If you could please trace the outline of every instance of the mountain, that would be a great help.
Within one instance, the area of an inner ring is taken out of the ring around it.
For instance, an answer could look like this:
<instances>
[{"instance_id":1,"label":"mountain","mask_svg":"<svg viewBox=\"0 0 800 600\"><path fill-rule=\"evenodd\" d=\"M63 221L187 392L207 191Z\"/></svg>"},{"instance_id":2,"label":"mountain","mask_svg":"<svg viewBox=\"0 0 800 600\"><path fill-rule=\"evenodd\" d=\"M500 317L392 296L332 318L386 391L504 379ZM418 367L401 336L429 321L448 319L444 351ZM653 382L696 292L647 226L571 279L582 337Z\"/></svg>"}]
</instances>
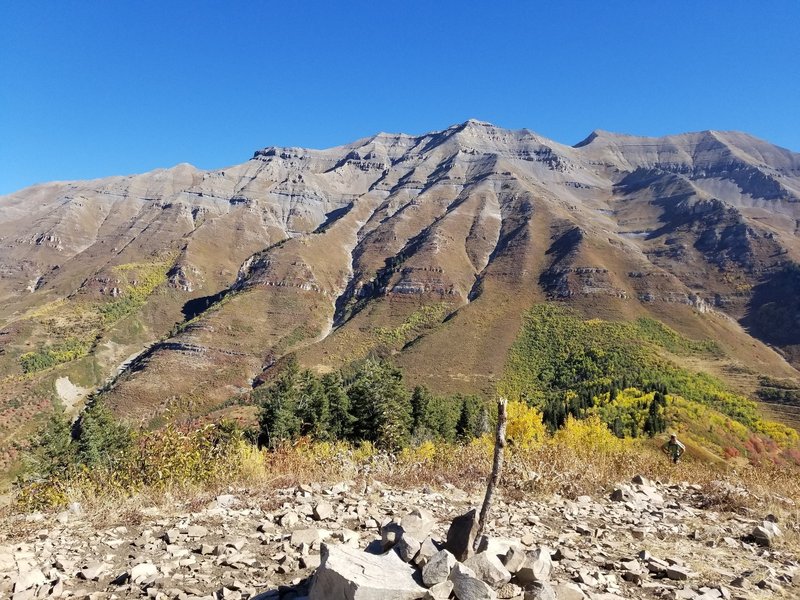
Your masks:
<instances>
[{"instance_id":1,"label":"mountain","mask_svg":"<svg viewBox=\"0 0 800 600\"><path fill-rule=\"evenodd\" d=\"M765 377L792 388L800 376L800 155L742 133L709 131L648 139L597 130L575 146L562 145L525 129L513 131L472 120L424 135L381 134L327 150L267 147L240 165L206 172L185 164L136 176L37 185L0 198L0 438L11 457L11 443L56 402L74 408L95 388L106 385L105 401L121 415L155 425L184 415L206 415L230 408L291 351L303 364L322 373L372 353L391 356L411 380L438 391L492 393L529 307L547 301L566 302L586 317L613 320L653 317L693 340L715 340L719 355L687 358L685 366L715 374L737 391L753 395ZM781 417L791 423L797 417L791 408Z\"/></svg>"}]
</instances>

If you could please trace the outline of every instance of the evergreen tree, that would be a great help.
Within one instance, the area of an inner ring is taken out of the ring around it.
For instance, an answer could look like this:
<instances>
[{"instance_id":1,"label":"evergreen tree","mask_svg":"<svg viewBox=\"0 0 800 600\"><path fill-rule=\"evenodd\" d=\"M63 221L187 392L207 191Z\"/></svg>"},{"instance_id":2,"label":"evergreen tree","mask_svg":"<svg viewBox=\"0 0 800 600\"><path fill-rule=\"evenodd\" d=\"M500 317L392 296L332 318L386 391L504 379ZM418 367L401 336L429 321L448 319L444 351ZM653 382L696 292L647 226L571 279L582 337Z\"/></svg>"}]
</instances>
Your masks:
<instances>
[{"instance_id":1,"label":"evergreen tree","mask_svg":"<svg viewBox=\"0 0 800 600\"><path fill-rule=\"evenodd\" d=\"M72 443L71 424L63 410L59 410L48 418L47 422L41 427L30 448L25 458L27 470L43 478L65 470L74 462L74 447Z\"/></svg>"},{"instance_id":2,"label":"evergreen tree","mask_svg":"<svg viewBox=\"0 0 800 600\"><path fill-rule=\"evenodd\" d=\"M432 396L428 403L426 412L424 416L424 424L431 431L435 433L436 437L445 441L451 442L455 441L457 434L457 425L461 412L460 397L448 397Z\"/></svg>"},{"instance_id":3,"label":"evergreen tree","mask_svg":"<svg viewBox=\"0 0 800 600\"><path fill-rule=\"evenodd\" d=\"M330 373L323 376L321 381L324 393L327 398L329 410L329 435L331 439L338 439L342 440L349 439L352 435L352 430L354 419L350 412L350 401L344 388L341 375L338 373Z\"/></svg>"},{"instance_id":4,"label":"evergreen tree","mask_svg":"<svg viewBox=\"0 0 800 600\"><path fill-rule=\"evenodd\" d=\"M650 403L648 409L648 415L644 427L644 432L651 437L666 430L666 420L664 414L666 403L666 397L658 390L654 395L653 399Z\"/></svg>"},{"instance_id":5,"label":"evergreen tree","mask_svg":"<svg viewBox=\"0 0 800 600\"><path fill-rule=\"evenodd\" d=\"M619 393L619 390L616 385L612 384L609 390L609 402L614 402Z\"/></svg>"},{"instance_id":6,"label":"evergreen tree","mask_svg":"<svg viewBox=\"0 0 800 600\"><path fill-rule=\"evenodd\" d=\"M329 399L321 382L311 371L306 370L299 375L298 380L297 416L300 420L300 435L308 435L320 440L330 439L330 408Z\"/></svg>"},{"instance_id":7,"label":"evergreen tree","mask_svg":"<svg viewBox=\"0 0 800 600\"><path fill-rule=\"evenodd\" d=\"M111 465L131 444L132 436L128 427L119 421L101 401L97 400L91 403L81 416L76 426L77 459L79 463L90 467Z\"/></svg>"},{"instance_id":8,"label":"evergreen tree","mask_svg":"<svg viewBox=\"0 0 800 600\"><path fill-rule=\"evenodd\" d=\"M259 394L263 399L259 422L261 433L260 437L270 447L275 447L282 441L295 439L301 434L302 421L298 414L298 403L300 396L300 379L299 366L295 360L291 359L285 370L266 391Z\"/></svg>"},{"instance_id":9,"label":"evergreen tree","mask_svg":"<svg viewBox=\"0 0 800 600\"><path fill-rule=\"evenodd\" d=\"M618 415L612 423L611 430L614 435L619 438L625 438L625 431L622 420Z\"/></svg>"},{"instance_id":10,"label":"evergreen tree","mask_svg":"<svg viewBox=\"0 0 800 600\"><path fill-rule=\"evenodd\" d=\"M358 369L354 381L347 391L350 400L352 414L356 419L353 429L355 439L370 441L385 449L396 450L407 444L412 423L412 408L409 394L402 383L402 374L398 369L386 362L368 359Z\"/></svg>"},{"instance_id":11,"label":"evergreen tree","mask_svg":"<svg viewBox=\"0 0 800 600\"><path fill-rule=\"evenodd\" d=\"M412 418L412 431L416 434L426 427L426 418L428 411L428 406L432 399L432 395L428 389L423 386L416 386L413 391L411 396Z\"/></svg>"},{"instance_id":12,"label":"evergreen tree","mask_svg":"<svg viewBox=\"0 0 800 600\"><path fill-rule=\"evenodd\" d=\"M466 441L473 438L481 436L488 428L488 411L485 411L485 407L483 402L478 396L467 396L465 397L455 396L457 402L460 398L461 406L460 414L456 426L456 435L459 440Z\"/></svg>"}]
</instances>

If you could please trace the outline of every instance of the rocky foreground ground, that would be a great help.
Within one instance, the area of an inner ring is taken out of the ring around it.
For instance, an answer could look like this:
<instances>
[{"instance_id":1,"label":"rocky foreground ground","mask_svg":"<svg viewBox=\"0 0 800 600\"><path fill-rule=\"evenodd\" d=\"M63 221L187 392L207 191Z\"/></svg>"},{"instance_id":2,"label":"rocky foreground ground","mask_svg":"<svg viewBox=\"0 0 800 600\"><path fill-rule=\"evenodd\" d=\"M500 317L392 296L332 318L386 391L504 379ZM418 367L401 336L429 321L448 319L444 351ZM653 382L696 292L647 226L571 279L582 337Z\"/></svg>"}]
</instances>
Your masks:
<instances>
[{"instance_id":1,"label":"rocky foreground ground","mask_svg":"<svg viewBox=\"0 0 800 600\"><path fill-rule=\"evenodd\" d=\"M709 509L707 495L698 485L665 485L636 478L607 497L567 499L557 496L542 500L499 498L494 505L482 552L474 554L471 549L475 528L470 509L479 506L481 497L455 488L408 490L391 489L379 483L306 486L256 494L244 489L192 507L146 508L126 513L110 526L98 528L78 504L57 515L35 514L11 518L0 546L0 597L27 600L50 598L125 598L235 600L309 597L313 600L447 598L470 600L501 598L552 600L638 598L667 599L800 598L800 561L780 529L787 527L768 514L743 514Z\"/></svg>"}]
</instances>

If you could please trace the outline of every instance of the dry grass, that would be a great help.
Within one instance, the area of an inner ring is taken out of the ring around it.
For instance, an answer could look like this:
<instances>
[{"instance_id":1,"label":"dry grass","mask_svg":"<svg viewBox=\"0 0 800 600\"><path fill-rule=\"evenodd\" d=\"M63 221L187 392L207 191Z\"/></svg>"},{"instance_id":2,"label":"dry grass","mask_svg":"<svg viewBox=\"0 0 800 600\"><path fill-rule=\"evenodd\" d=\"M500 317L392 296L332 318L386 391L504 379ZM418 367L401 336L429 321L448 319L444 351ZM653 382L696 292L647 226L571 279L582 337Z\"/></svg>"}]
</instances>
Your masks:
<instances>
[{"instance_id":1,"label":"dry grass","mask_svg":"<svg viewBox=\"0 0 800 600\"><path fill-rule=\"evenodd\" d=\"M80 502L87 520L96 527L143 522L153 507L160 513L186 513L201 510L223 492L256 499L266 511L277 509L272 491L304 484L352 481L358 490L373 479L401 489L418 489L424 486L441 489L449 485L472 492L483 488L491 466L492 443L487 437L465 445L426 442L391 456L367 444L323 443L306 440L270 452L244 444L237 446L236 469L223 469L218 476L199 483L176 481L158 489L143 487L132 493L119 487L100 494L96 487L82 488L79 481L65 484L66 502ZM777 516L785 533L785 546L800 550L800 481L794 468L771 466L727 467L690 458L675 467L650 440L619 440L599 426L582 423L579 430L570 429L524 449L510 446L501 491L508 497L543 498L557 493L569 498L584 494L597 496L606 494L618 483L625 482L638 473L667 484L685 482L701 486L707 508L741 513L759 519L771 512ZM35 522L21 527L19 521L5 518L22 510L21 506L9 506L0 513L0 538L19 539L39 528ZM63 505L49 508L62 511Z\"/></svg>"}]
</instances>

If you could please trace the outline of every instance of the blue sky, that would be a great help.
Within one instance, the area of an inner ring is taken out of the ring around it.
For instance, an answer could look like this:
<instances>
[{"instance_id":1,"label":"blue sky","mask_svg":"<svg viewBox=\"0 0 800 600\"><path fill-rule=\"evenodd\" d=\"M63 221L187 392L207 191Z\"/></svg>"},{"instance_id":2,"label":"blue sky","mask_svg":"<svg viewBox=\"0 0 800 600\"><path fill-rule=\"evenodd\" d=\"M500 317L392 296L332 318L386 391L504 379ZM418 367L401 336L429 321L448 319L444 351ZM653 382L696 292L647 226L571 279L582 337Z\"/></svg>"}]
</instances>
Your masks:
<instances>
[{"instance_id":1,"label":"blue sky","mask_svg":"<svg viewBox=\"0 0 800 600\"><path fill-rule=\"evenodd\" d=\"M217 168L246 161L255 149L269 145L329 147L381 131L419 133L442 128L473 117L511 128L526 127L564 143L575 143L597 128L649 136L706 129L739 129L800 152L800 1L755 2L730 0L486 2L471 1L341 2L292 1L286 2L52 1L0 0L0 194L53 179L78 179L134 173L187 161L201 168Z\"/></svg>"}]
</instances>

